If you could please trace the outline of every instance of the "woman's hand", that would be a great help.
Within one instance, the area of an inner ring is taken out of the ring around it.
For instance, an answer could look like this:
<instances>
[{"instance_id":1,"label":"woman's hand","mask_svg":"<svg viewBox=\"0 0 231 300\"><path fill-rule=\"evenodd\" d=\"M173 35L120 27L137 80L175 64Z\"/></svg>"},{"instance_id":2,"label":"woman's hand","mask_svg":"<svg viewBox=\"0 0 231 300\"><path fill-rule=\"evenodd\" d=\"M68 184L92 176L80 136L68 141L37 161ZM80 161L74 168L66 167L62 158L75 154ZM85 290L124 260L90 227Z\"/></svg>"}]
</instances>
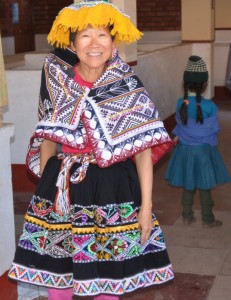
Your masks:
<instances>
[{"instance_id":1,"label":"woman's hand","mask_svg":"<svg viewBox=\"0 0 231 300\"><path fill-rule=\"evenodd\" d=\"M141 243L142 245L146 243L149 238L150 237L153 225L152 218L152 210L147 208L143 208L141 205L141 208L138 214L138 220L139 226L141 233Z\"/></svg>"},{"instance_id":2,"label":"woman's hand","mask_svg":"<svg viewBox=\"0 0 231 300\"><path fill-rule=\"evenodd\" d=\"M40 152L40 173L41 175L47 162L50 157L56 155L56 143L52 141L44 139L44 140L41 145Z\"/></svg>"},{"instance_id":3,"label":"woman's hand","mask_svg":"<svg viewBox=\"0 0 231 300\"><path fill-rule=\"evenodd\" d=\"M151 233L152 225L152 199L153 177L153 167L151 155L151 149L149 148L135 156L136 164L141 190L141 206L140 210L138 214L138 220L141 232L141 244L144 244L148 239Z\"/></svg>"}]
</instances>

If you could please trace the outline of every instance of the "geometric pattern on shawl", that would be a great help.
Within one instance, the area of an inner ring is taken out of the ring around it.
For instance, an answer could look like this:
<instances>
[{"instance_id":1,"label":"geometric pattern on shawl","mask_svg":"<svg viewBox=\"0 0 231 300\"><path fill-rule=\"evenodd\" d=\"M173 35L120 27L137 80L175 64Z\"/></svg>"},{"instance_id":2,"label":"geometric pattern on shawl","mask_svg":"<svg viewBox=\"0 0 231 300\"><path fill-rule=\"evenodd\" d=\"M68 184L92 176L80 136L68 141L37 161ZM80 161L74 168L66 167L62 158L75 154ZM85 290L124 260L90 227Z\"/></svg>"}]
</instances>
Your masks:
<instances>
[{"instance_id":1,"label":"geometric pattern on shawl","mask_svg":"<svg viewBox=\"0 0 231 300\"><path fill-rule=\"evenodd\" d=\"M115 49L113 57L109 62L106 70L103 74L94 84L91 90L80 86L75 82L65 66L53 55L48 55L45 61L44 69L47 97L42 101L44 113L42 118L37 125L33 136L32 136L27 157L27 164L29 168L34 174L39 175L39 158L40 144L44 138L52 140L65 145L79 149L84 148L84 143L89 141L92 147L97 162L100 167L106 167L130 157L131 157L149 147L152 147L152 153L153 163L156 163L172 146L171 141L162 122L159 118L158 112L153 102L150 98L143 85L129 65L122 61Z\"/></svg>"}]
</instances>

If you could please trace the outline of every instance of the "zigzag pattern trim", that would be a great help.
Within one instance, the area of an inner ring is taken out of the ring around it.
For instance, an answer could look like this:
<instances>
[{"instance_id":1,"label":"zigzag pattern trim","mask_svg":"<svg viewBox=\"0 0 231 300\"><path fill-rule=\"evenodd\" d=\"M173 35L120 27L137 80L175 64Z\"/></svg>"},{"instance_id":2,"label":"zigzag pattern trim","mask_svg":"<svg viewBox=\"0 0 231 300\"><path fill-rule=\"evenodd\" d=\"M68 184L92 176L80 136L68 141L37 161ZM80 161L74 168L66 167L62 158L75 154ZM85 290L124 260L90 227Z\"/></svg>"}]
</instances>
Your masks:
<instances>
[{"instance_id":1,"label":"zigzag pattern trim","mask_svg":"<svg viewBox=\"0 0 231 300\"><path fill-rule=\"evenodd\" d=\"M163 268L151 270L147 271L143 273L137 274L131 277L120 280L104 279L104 278L85 281L79 281L73 280L73 274L65 274L63 275L51 273L43 270L36 270L31 268L27 268L18 264L14 264L9 272L8 276L12 279L18 280L27 283L49 287L56 288L69 288L74 287L74 294L81 296L85 296L96 295L102 293L122 295L122 294L134 291L137 289L153 285L157 285L165 283L173 279L174 276L171 264Z\"/></svg>"},{"instance_id":2,"label":"zigzag pattern trim","mask_svg":"<svg viewBox=\"0 0 231 300\"><path fill-rule=\"evenodd\" d=\"M49 287L58 288L69 288L73 286L73 276L71 273L67 274L60 274L50 273L46 271L42 270L37 270L32 268L28 268L24 266L17 264L14 263L11 268L8 275L11 279L13 279L21 281L27 283Z\"/></svg>"}]
</instances>

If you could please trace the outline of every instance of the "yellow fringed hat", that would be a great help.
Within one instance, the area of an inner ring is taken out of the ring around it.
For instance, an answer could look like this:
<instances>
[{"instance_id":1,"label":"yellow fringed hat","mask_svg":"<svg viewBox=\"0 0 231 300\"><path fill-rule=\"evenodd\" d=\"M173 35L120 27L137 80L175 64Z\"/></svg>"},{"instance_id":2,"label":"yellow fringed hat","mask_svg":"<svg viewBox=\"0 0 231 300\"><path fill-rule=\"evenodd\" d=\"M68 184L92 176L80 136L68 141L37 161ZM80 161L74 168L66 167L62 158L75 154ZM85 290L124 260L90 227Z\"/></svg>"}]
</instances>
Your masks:
<instances>
[{"instance_id":1,"label":"yellow fringed hat","mask_svg":"<svg viewBox=\"0 0 231 300\"><path fill-rule=\"evenodd\" d=\"M48 35L48 42L52 45L56 45L57 47L66 48L70 43L70 32L80 31L84 29L90 25L94 28L102 26L114 25L111 34L115 37L117 42L124 42L128 44L134 42L139 39L143 35L134 25L131 21L129 16L127 15L114 5L105 1L96 1L87 0L78 2L71 5L62 9L57 16Z\"/></svg>"}]
</instances>

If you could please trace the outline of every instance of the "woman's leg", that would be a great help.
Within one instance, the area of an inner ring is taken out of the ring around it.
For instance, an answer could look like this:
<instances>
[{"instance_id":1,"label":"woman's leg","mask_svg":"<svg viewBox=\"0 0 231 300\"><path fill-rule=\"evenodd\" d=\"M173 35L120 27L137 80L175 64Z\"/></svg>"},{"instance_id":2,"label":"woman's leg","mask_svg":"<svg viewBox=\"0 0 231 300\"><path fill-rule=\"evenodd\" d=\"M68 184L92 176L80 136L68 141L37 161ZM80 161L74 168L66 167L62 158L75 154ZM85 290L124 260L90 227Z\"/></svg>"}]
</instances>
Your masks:
<instances>
[{"instance_id":1,"label":"woman's leg","mask_svg":"<svg viewBox=\"0 0 231 300\"><path fill-rule=\"evenodd\" d=\"M94 300L119 300L119 297L117 296L113 296L106 294L102 294L97 296L96 297L95 295Z\"/></svg>"},{"instance_id":2,"label":"woman's leg","mask_svg":"<svg viewBox=\"0 0 231 300\"><path fill-rule=\"evenodd\" d=\"M71 300L73 295L73 290L72 288L66 289L59 289L49 288L48 291L48 300Z\"/></svg>"}]
</instances>

